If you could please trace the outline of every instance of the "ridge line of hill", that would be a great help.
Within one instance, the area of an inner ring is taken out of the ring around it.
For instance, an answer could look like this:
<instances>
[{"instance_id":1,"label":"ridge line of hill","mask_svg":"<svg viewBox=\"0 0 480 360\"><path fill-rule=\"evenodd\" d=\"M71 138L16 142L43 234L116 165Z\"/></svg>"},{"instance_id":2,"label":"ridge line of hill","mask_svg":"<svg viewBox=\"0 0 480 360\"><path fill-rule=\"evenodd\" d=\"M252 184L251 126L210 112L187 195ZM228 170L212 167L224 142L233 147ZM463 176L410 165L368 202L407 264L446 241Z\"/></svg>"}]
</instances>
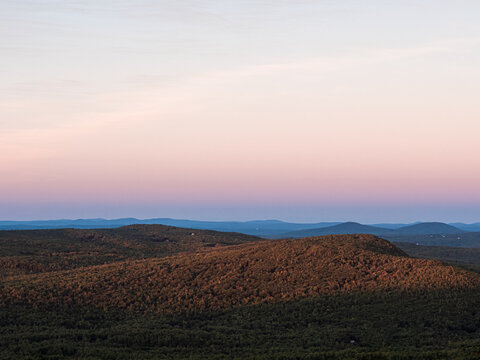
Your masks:
<instances>
[{"instance_id":1,"label":"ridge line of hill","mask_svg":"<svg viewBox=\"0 0 480 360\"><path fill-rule=\"evenodd\" d=\"M0 221L0 230L24 230L70 228L85 229L108 228L117 228L134 224L156 224L187 228L221 231L236 232L269 238L278 238L290 236L297 236L295 232L311 230L309 235L322 235L326 232L319 229L331 229L332 232L337 227L351 227L354 223L357 227L364 226L367 231L356 230L353 232L366 232L378 235L389 234L393 232L397 234L404 233L424 234L429 233L434 234L471 232L480 231L480 223L468 224L458 223L450 224L435 222L419 222L408 224L393 223L373 224L368 225L351 222L294 223L277 220L229 221L212 221L188 220L165 218L142 219L130 218L120 219L77 219L73 220L67 219L36 221ZM429 229L419 229L419 227L429 227Z\"/></svg>"},{"instance_id":2,"label":"ridge line of hill","mask_svg":"<svg viewBox=\"0 0 480 360\"><path fill-rule=\"evenodd\" d=\"M354 222L347 222L327 227L301 230L287 232L275 237L277 238L299 238L309 236L317 236L335 234L345 234L366 233L379 236L386 235L418 235L441 234L461 234L467 232L445 223L435 222L427 222L404 226L396 229L389 229L376 226L366 225Z\"/></svg>"}]
</instances>

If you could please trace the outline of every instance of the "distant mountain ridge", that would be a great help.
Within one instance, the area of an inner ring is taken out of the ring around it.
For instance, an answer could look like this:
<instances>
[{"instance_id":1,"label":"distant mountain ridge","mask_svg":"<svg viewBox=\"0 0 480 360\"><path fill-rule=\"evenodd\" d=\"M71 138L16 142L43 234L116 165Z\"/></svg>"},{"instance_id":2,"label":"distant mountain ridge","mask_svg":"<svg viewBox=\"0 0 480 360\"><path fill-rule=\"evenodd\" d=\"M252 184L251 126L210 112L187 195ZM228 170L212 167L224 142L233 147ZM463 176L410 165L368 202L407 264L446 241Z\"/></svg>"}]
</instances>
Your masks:
<instances>
[{"instance_id":1,"label":"distant mountain ridge","mask_svg":"<svg viewBox=\"0 0 480 360\"><path fill-rule=\"evenodd\" d=\"M403 227L395 230L396 233L401 234L409 235L426 234L457 234L465 232L464 230L458 228L448 224L437 222L428 222L420 223Z\"/></svg>"},{"instance_id":2,"label":"distant mountain ridge","mask_svg":"<svg viewBox=\"0 0 480 360\"><path fill-rule=\"evenodd\" d=\"M181 219L163 218L142 219L132 218L107 219L98 218L90 219L67 219L23 221L0 221L0 230L27 230L67 228L86 229L115 228L136 224L154 224L196 229L232 232L236 232L269 238L278 238L285 237L287 233L294 232L291 236L298 237L295 232L305 230L305 236L342 233L341 228L346 233L369 233L377 235L392 235L391 230L401 230L403 235L409 235L408 228L411 234L426 234L428 229L435 234L444 234L461 233L465 231L480 231L480 223L469 224L459 223L448 224L440 223L422 223L418 222L410 224L392 223L381 223L368 225L350 222L291 223L278 220L229 221L208 221ZM395 235L401 235L398 231ZM330 227L329 231L325 231Z\"/></svg>"},{"instance_id":3,"label":"distant mountain ridge","mask_svg":"<svg viewBox=\"0 0 480 360\"><path fill-rule=\"evenodd\" d=\"M463 234L465 231L444 223L437 222L419 223L405 226L394 229L384 228L376 226L365 225L354 222L346 222L332 226L314 229L310 229L294 231L281 234L281 238L299 238L311 236L318 236L334 234L345 234L366 233L378 236L396 236L417 235L440 234Z\"/></svg>"},{"instance_id":4,"label":"distant mountain ridge","mask_svg":"<svg viewBox=\"0 0 480 360\"><path fill-rule=\"evenodd\" d=\"M394 232L395 230L373 226L360 224L355 222L347 222L327 227L310 229L288 232L281 235L281 237L286 238L298 238L314 236L330 235L345 234L357 234L361 233L377 235L378 236Z\"/></svg>"},{"instance_id":5,"label":"distant mountain ridge","mask_svg":"<svg viewBox=\"0 0 480 360\"><path fill-rule=\"evenodd\" d=\"M449 223L449 224L462 230L474 232L476 232L480 231L480 222L469 224L457 222L458 223Z\"/></svg>"},{"instance_id":6,"label":"distant mountain ridge","mask_svg":"<svg viewBox=\"0 0 480 360\"><path fill-rule=\"evenodd\" d=\"M73 219L45 220L23 221L0 221L0 230L29 230L48 229L69 228L84 229L117 228L134 224L157 225L164 225L195 229L234 232L238 232L250 235L270 237L289 231L313 228L320 228L339 224L339 222L297 223L291 223L278 220L257 220L241 222L242 221L202 221L181 219L163 218L141 219L132 218L108 219L100 219Z\"/></svg>"}]
</instances>

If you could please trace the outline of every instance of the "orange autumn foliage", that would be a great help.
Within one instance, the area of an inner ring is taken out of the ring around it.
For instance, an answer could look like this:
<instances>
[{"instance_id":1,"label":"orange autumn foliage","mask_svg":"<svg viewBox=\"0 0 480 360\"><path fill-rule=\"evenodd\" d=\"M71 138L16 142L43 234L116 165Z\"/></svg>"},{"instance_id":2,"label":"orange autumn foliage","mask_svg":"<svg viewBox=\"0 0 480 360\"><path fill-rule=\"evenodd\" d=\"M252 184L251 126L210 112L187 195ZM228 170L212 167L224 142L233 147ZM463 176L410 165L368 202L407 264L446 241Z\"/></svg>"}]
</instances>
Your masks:
<instances>
[{"instance_id":1,"label":"orange autumn foliage","mask_svg":"<svg viewBox=\"0 0 480 360\"><path fill-rule=\"evenodd\" d=\"M217 248L193 254L182 254L160 259L132 260L72 270L10 277L0 285L0 303L61 304L75 303L103 308L111 307L146 312L168 312L226 308L236 306L353 291L414 291L426 289L480 287L480 275L456 269L437 261L411 258L387 241L371 235L334 235L291 240L268 240Z\"/></svg>"}]
</instances>

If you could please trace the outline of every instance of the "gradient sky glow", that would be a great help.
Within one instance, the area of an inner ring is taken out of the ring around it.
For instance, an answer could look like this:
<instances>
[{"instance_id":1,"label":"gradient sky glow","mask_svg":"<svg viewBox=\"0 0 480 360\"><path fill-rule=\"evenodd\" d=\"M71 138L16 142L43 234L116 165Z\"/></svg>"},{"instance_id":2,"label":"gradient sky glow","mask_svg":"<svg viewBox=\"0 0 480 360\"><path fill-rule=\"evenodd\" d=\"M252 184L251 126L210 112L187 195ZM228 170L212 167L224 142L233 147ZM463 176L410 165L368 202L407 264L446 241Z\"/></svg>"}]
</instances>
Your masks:
<instances>
[{"instance_id":1,"label":"gradient sky glow","mask_svg":"<svg viewBox=\"0 0 480 360\"><path fill-rule=\"evenodd\" d=\"M185 217L199 219L233 219L276 218L299 221L353 220L366 222L430 220L480 222L480 2L476 0L367 0L363 1L331 0L163 0L0 0L0 220L92 217Z\"/></svg>"}]
</instances>

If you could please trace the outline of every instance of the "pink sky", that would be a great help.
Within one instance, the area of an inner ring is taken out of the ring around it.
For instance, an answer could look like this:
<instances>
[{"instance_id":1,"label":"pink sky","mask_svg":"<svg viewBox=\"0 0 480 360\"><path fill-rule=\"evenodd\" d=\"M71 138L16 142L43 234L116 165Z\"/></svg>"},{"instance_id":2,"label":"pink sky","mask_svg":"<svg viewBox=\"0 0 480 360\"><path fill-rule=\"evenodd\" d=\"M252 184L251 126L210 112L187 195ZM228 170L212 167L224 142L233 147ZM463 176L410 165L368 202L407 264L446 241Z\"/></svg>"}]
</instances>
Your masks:
<instances>
[{"instance_id":1,"label":"pink sky","mask_svg":"<svg viewBox=\"0 0 480 360\"><path fill-rule=\"evenodd\" d=\"M182 218L181 208L192 207L184 216L203 217L202 208L230 209L222 217L267 218L278 214L271 211L275 204L284 208L293 203L307 218L315 218L314 206L325 209L355 208L374 217L384 205L390 209L384 217L406 219L413 204L430 213L415 212L416 216L435 217L435 205L465 206L456 218L480 219L480 111L477 103L480 92L480 26L472 14L480 8L477 2L466 0L464 8L447 1L420 5L412 0L390 5L380 1L354 2L286 2L281 6L243 2L229 6L213 0L185 6L172 2L152 6L156 9L123 9L108 15L109 0L79 9L58 3L54 9L45 4L35 7L27 1L6 1L0 8L5 33L0 63L7 71L0 87L0 218L32 218L123 215L153 217L170 215L169 210ZM167 20L155 18L164 12L170 15ZM20 19L25 25L21 30L14 26ZM122 212L111 211L121 202ZM252 212L249 207L271 209ZM236 205L245 211L232 211Z\"/></svg>"}]
</instances>

